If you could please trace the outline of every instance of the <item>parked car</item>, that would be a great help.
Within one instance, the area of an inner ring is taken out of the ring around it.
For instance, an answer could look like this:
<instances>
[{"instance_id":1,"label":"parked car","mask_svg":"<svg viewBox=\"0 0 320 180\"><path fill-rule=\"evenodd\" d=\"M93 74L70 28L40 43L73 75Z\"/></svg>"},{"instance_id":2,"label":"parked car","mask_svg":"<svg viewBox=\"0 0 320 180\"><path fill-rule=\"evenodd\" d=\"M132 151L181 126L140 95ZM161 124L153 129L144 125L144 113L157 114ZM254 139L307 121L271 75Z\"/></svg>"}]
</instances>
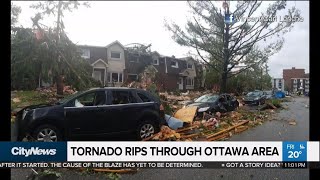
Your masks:
<instances>
[{"instance_id":1,"label":"parked car","mask_svg":"<svg viewBox=\"0 0 320 180\"><path fill-rule=\"evenodd\" d=\"M265 103L266 97L265 93L264 92L259 90L254 90L256 91L249 92L243 99L243 103L245 104L256 105L260 105Z\"/></svg>"},{"instance_id":2,"label":"parked car","mask_svg":"<svg viewBox=\"0 0 320 180\"><path fill-rule=\"evenodd\" d=\"M31 137L37 141L57 141L78 139L83 140L95 140L98 138L104 138L120 134L135 133L138 139L142 139L151 136L160 130L160 125L165 124L164 115L164 108L160 103L160 99L155 97L150 93L144 90L129 88L109 88L98 88L76 93L60 101L53 105L36 105L27 107L17 113L17 117L15 123L15 130L16 138L19 142L26 136Z\"/></svg>"},{"instance_id":3,"label":"parked car","mask_svg":"<svg viewBox=\"0 0 320 180\"><path fill-rule=\"evenodd\" d=\"M187 107L193 106L197 106L198 108L198 113L209 112L207 113L224 112L222 113L235 110L239 105L239 103L235 97L230 95L231 94L223 94L219 95L215 94L207 94L198 98L193 102L187 105Z\"/></svg>"},{"instance_id":4,"label":"parked car","mask_svg":"<svg viewBox=\"0 0 320 180\"><path fill-rule=\"evenodd\" d=\"M275 94L274 96L273 91L264 91L264 92L266 99L271 99L275 98Z\"/></svg>"}]
</instances>

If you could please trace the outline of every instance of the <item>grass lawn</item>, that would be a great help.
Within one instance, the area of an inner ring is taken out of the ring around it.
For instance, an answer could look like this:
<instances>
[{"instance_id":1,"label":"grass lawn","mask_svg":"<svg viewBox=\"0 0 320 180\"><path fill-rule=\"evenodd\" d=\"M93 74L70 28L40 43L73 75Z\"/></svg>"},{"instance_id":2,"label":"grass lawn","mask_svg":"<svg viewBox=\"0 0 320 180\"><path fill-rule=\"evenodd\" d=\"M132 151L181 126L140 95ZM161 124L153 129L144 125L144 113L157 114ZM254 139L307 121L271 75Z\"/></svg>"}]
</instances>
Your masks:
<instances>
[{"instance_id":1,"label":"grass lawn","mask_svg":"<svg viewBox=\"0 0 320 180\"><path fill-rule=\"evenodd\" d=\"M11 110L13 110L17 108L21 108L30 105L45 103L48 103L49 101L49 96L45 94L41 94L40 92L36 91L19 91L15 92L11 92L14 94L11 99ZM13 98L17 98L21 101L19 102L15 102L14 103Z\"/></svg>"}]
</instances>

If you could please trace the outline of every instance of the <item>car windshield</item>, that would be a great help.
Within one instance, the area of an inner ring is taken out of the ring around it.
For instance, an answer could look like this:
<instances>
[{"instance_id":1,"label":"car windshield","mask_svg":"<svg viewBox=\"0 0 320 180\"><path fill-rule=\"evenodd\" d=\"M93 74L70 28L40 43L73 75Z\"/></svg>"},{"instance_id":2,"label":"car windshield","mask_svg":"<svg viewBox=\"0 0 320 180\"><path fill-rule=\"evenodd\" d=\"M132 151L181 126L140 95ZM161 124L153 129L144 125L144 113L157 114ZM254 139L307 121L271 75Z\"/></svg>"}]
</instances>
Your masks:
<instances>
[{"instance_id":1,"label":"car windshield","mask_svg":"<svg viewBox=\"0 0 320 180\"><path fill-rule=\"evenodd\" d=\"M272 91L266 91L264 92L268 95L272 95Z\"/></svg>"},{"instance_id":2,"label":"car windshield","mask_svg":"<svg viewBox=\"0 0 320 180\"><path fill-rule=\"evenodd\" d=\"M83 93L83 91L79 91L66 97L58 101L56 104L63 104L77 96Z\"/></svg>"},{"instance_id":3,"label":"car windshield","mask_svg":"<svg viewBox=\"0 0 320 180\"><path fill-rule=\"evenodd\" d=\"M195 102L214 102L220 97L217 95L204 95L195 100Z\"/></svg>"},{"instance_id":4,"label":"car windshield","mask_svg":"<svg viewBox=\"0 0 320 180\"><path fill-rule=\"evenodd\" d=\"M262 95L262 92L258 91L253 91L255 92L250 92L246 95L249 96L258 96Z\"/></svg>"}]
</instances>

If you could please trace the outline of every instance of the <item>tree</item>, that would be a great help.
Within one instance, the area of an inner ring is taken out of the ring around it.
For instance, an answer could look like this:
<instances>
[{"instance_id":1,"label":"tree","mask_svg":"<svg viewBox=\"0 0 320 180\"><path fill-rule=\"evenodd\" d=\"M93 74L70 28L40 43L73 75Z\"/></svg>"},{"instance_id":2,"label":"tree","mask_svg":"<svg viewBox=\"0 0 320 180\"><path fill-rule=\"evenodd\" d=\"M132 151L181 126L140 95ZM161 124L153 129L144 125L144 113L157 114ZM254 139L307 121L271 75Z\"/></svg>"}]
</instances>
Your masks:
<instances>
[{"instance_id":1,"label":"tree","mask_svg":"<svg viewBox=\"0 0 320 180\"><path fill-rule=\"evenodd\" d=\"M89 4L85 2L81 3L76 1L66 1L68 2L60 1L49 1L45 2L40 2L30 7L41 11L36 14L34 18L32 18L34 24L38 29L40 34L44 34L46 39L47 43L53 43L54 50L53 57L50 69L53 73L57 87L57 94L62 96L63 92L63 79L65 72L62 70L65 70L65 63L67 64L69 69L73 69L69 62L69 60L65 58L69 58L73 59L74 52L76 52L76 49L69 46L71 48L70 51L66 51L65 47L71 42L66 35L64 31L65 26L63 22L64 12L68 10L70 12L82 5L89 7ZM49 16L53 16L57 18L56 26L52 32L48 33L52 36L48 36L44 31L46 31L40 26L39 22L45 15Z\"/></svg>"},{"instance_id":2,"label":"tree","mask_svg":"<svg viewBox=\"0 0 320 180\"><path fill-rule=\"evenodd\" d=\"M12 89L34 89L40 86L42 81L43 80L47 82L52 79L52 75L57 73L57 61L55 60L56 44L50 40L55 37L56 33L49 29L48 32L45 32L44 37L40 40L36 38L35 33L32 28L21 28L13 28L15 35L12 39L11 44L11 85ZM62 66L61 72L65 75L65 82L79 90L89 87L97 85L92 77L90 72L92 68L86 60L82 58L76 45L71 42L64 34L61 38L60 48L62 49L61 56L63 56L61 64Z\"/></svg>"},{"instance_id":3,"label":"tree","mask_svg":"<svg viewBox=\"0 0 320 180\"><path fill-rule=\"evenodd\" d=\"M48 81L54 77L64 78L66 83L73 86L78 89L82 89L98 85L93 79L90 72L92 68L88 62L82 58L78 48L67 36L62 27L59 34L57 34L56 28L41 28L39 21L42 17L41 14L38 14L32 19L37 29L18 27L12 29L14 35L11 41L11 69L12 89L33 89L36 87L41 85L42 80ZM63 3L60 7L65 7ZM59 91L63 92L63 87ZM52 2L46 2L49 4Z\"/></svg>"},{"instance_id":4,"label":"tree","mask_svg":"<svg viewBox=\"0 0 320 180\"><path fill-rule=\"evenodd\" d=\"M296 21L287 21L277 22L272 18L277 16L279 11L286 8L286 1L277 1L270 4L266 11L262 12L262 1L238 1L233 12L229 11L229 5L224 1L224 15L212 1L188 1L188 4L192 11L193 19L188 21L184 31L175 23L165 23L166 28L172 33L172 37L179 45L190 47L195 49L199 57L213 69L218 72L220 79L221 92L225 92L227 87L227 79L236 75L229 72L237 66L242 64L246 65L237 74L242 72L250 68L256 64L277 52L281 49L284 39L279 36L290 31ZM287 11L289 13L282 17L302 20L301 19L299 10L293 7ZM225 23L225 14L231 14L237 22ZM258 16L258 11L261 11L261 16L263 20L254 21L250 20ZM264 41L265 48L258 48L257 43ZM252 58L252 51L256 51L254 54L259 56Z\"/></svg>"},{"instance_id":5,"label":"tree","mask_svg":"<svg viewBox=\"0 0 320 180\"><path fill-rule=\"evenodd\" d=\"M19 14L21 13L21 8L18 6L12 4L14 3L11 3L11 27L14 27L18 21Z\"/></svg>"}]
</instances>

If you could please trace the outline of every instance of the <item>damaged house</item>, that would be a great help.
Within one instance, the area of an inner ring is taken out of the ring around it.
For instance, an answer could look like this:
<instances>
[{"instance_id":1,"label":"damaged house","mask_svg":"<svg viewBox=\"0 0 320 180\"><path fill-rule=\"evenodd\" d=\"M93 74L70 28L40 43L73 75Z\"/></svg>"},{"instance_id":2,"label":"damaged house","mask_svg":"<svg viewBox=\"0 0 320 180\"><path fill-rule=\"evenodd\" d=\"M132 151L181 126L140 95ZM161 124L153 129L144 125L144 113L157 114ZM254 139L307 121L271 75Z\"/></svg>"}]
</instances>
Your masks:
<instances>
[{"instance_id":1,"label":"damaged house","mask_svg":"<svg viewBox=\"0 0 320 180\"><path fill-rule=\"evenodd\" d=\"M182 58L178 58L160 55L158 52L149 50L151 45L147 46L136 44L132 47L125 47L120 42L116 41L104 47L82 45L78 46L82 51L82 57L88 60L92 67L92 77L101 82L105 86L122 86L124 82L140 81L140 74L144 73L147 67L152 69L156 74L156 83L161 89L170 90L182 90L180 91L197 89L203 86L202 65L191 57Z\"/></svg>"},{"instance_id":2,"label":"damaged house","mask_svg":"<svg viewBox=\"0 0 320 180\"><path fill-rule=\"evenodd\" d=\"M125 61L125 48L119 41L115 41L110 44L104 47L96 46L92 46L82 45L78 46L82 51L82 57L88 60L92 67L92 77L97 80L101 82L103 86L117 86L115 87L121 86L124 81Z\"/></svg>"}]
</instances>

